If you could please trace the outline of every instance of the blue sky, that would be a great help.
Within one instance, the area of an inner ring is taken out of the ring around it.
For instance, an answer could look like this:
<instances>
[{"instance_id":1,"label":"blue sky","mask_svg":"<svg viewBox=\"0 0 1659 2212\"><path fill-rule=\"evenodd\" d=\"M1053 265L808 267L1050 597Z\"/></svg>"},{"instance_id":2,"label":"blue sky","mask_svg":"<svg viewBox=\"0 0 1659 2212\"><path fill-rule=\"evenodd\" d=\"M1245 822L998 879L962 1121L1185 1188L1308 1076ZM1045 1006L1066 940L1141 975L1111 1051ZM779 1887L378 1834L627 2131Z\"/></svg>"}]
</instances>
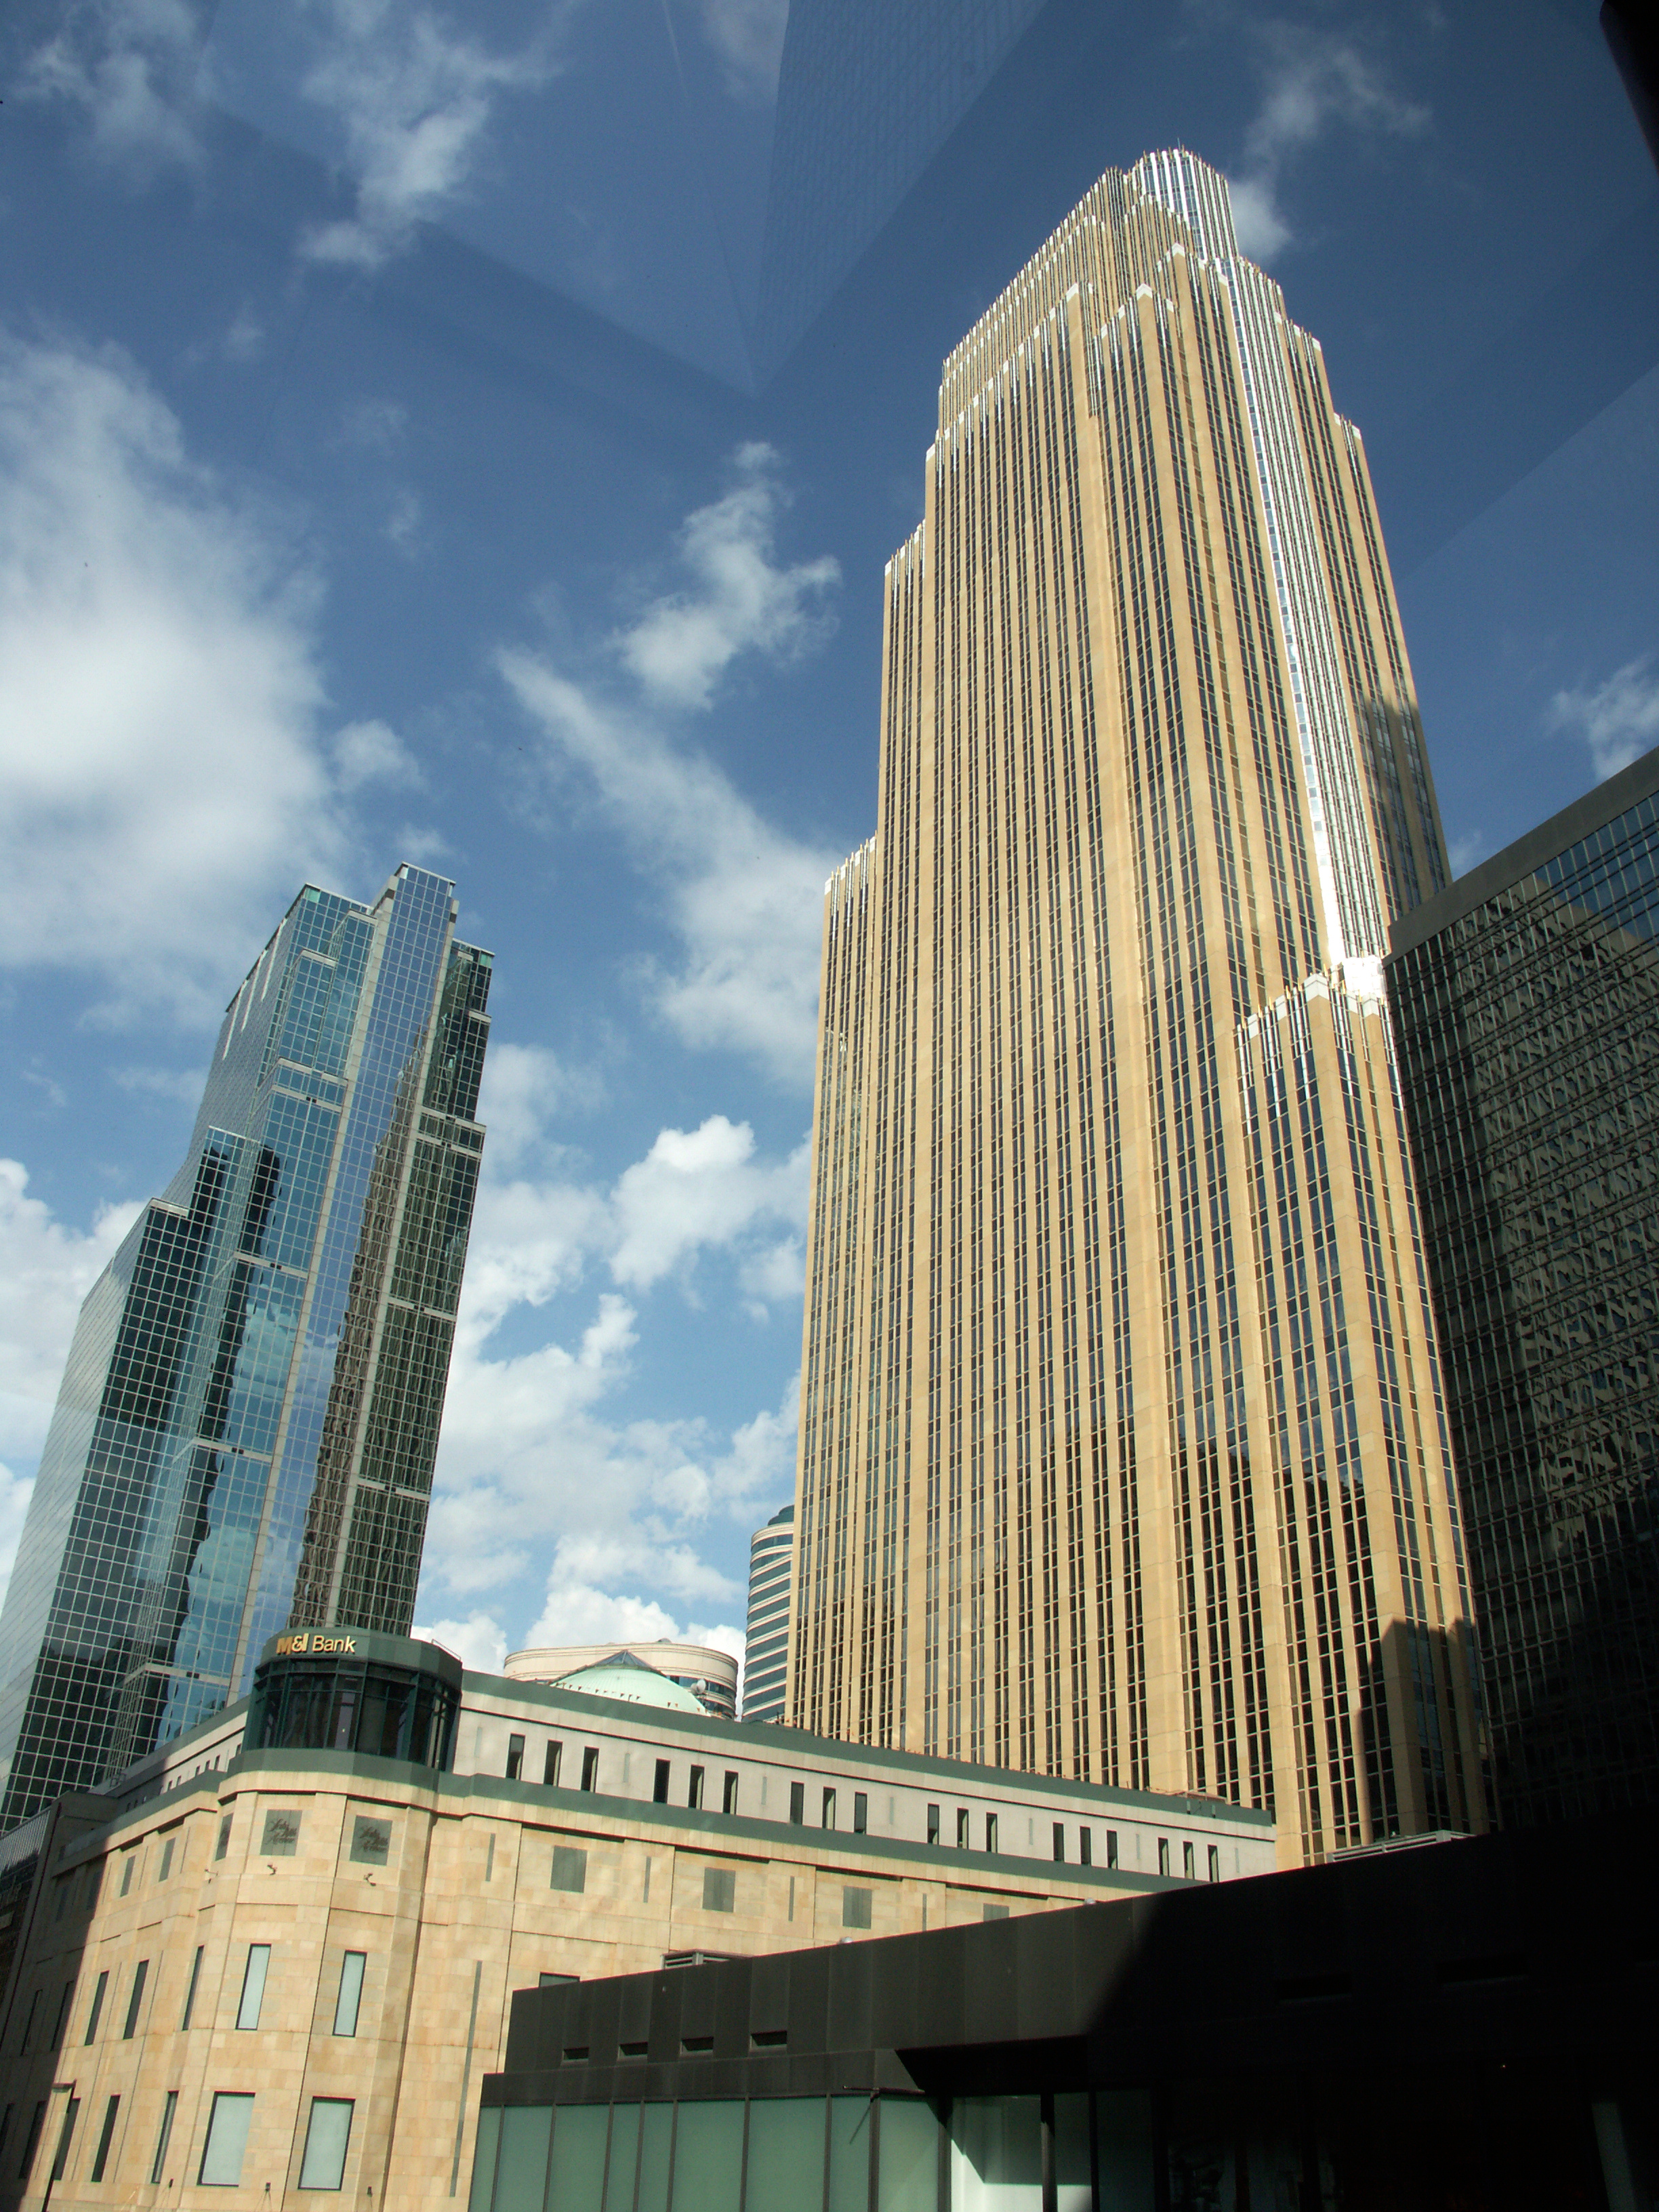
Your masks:
<instances>
[{"instance_id":1,"label":"blue sky","mask_svg":"<svg viewBox=\"0 0 1659 2212\"><path fill-rule=\"evenodd\" d=\"M0 1140L0 1560L9 1560L79 1299L141 1200L179 1164L218 1012L301 879L366 896L405 857L454 874L466 933L496 953L488 1146L418 1618L477 1661L526 1641L738 1628L748 1533L790 1493L822 878L873 826L883 562L918 518L940 357L1103 168L1182 142L1228 171L1247 237L1323 344L1334 396L1366 434L1454 857L1468 866L1659 738L1659 187L1585 0L1474 0L1460 7L935 0L901 54L891 0L507 0L489 13L399 1L86 0L12 11L0 130L0 827L10 896L0 959L7 1071Z\"/></svg>"}]
</instances>

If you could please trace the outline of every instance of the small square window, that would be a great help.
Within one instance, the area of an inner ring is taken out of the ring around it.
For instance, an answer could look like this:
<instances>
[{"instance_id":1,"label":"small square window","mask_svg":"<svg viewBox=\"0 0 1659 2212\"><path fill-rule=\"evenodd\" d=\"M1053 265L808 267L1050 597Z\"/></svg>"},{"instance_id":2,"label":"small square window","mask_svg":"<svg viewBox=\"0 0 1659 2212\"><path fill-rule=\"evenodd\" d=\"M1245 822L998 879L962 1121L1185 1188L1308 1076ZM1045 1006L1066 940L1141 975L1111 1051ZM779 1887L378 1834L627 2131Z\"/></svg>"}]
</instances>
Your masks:
<instances>
[{"instance_id":1,"label":"small square window","mask_svg":"<svg viewBox=\"0 0 1659 2212\"><path fill-rule=\"evenodd\" d=\"M264 1858L295 1856L301 1832L301 1814L295 1811L268 1811L264 1817L259 1855Z\"/></svg>"},{"instance_id":2,"label":"small square window","mask_svg":"<svg viewBox=\"0 0 1659 2212\"><path fill-rule=\"evenodd\" d=\"M554 1846L550 1885L551 1888L574 1893L584 1893L586 1886L586 1852L585 1849L565 1846Z\"/></svg>"},{"instance_id":3,"label":"small square window","mask_svg":"<svg viewBox=\"0 0 1659 2212\"><path fill-rule=\"evenodd\" d=\"M842 1891L842 1923L844 1927L867 1929L872 1926L872 1892L869 1887L846 1886Z\"/></svg>"},{"instance_id":4,"label":"small square window","mask_svg":"<svg viewBox=\"0 0 1659 2212\"><path fill-rule=\"evenodd\" d=\"M735 1870L728 1868L706 1867L703 1871L703 1909L707 1911L730 1914L735 1911Z\"/></svg>"},{"instance_id":5,"label":"small square window","mask_svg":"<svg viewBox=\"0 0 1659 2212\"><path fill-rule=\"evenodd\" d=\"M1005 1904L986 1903L982 1908L982 1919L987 1922L1006 1919L1010 1917L1009 1907Z\"/></svg>"},{"instance_id":6,"label":"small square window","mask_svg":"<svg viewBox=\"0 0 1659 2212\"><path fill-rule=\"evenodd\" d=\"M362 1816L355 1816L349 1856L353 1862L380 1866L387 1865L392 1841L392 1825L389 1821Z\"/></svg>"}]
</instances>

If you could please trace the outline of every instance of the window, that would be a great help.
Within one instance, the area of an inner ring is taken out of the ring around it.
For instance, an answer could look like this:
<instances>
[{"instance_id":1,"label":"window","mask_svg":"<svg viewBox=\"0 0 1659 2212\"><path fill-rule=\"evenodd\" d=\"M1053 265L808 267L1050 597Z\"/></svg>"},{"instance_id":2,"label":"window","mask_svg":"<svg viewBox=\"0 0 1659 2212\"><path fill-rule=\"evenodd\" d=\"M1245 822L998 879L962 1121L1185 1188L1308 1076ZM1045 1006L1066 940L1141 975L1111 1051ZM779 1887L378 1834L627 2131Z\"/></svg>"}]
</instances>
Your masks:
<instances>
[{"instance_id":1,"label":"window","mask_svg":"<svg viewBox=\"0 0 1659 2212\"><path fill-rule=\"evenodd\" d=\"M354 2109L354 2100L314 2097L312 2102L298 2188L337 2191L343 2186L343 2171Z\"/></svg>"},{"instance_id":2,"label":"window","mask_svg":"<svg viewBox=\"0 0 1659 2212\"><path fill-rule=\"evenodd\" d=\"M107 1970L100 1972L94 1988L94 1994L89 2012L84 2039L85 2045L89 2045L94 2042L108 1984L109 1975Z\"/></svg>"},{"instance_id":3,"label":"window","mask_svg":"<svg viewBox=\"0 0 1659 2212\"><path fill-rule=\"evenodd\" d=\"M199 1945L195 1948L180 2023L180 2032L190 2029L198 1990L204 1947Z\"/></svg>"},{"instance_id":4,"label":"window","mask_svg":"<svg viewBox=\"0 0 1659 2212\"><path fill-rule=\"evenodd\" d=\"M706 1867L703 1871L703 1909L708 1911L730 1914L735 1911L735 1870L728 1868Z\"/></svg>"},{"instance_id":5,"label":"window","mask_svg":"<svg viewBox=\"0 0 1659 2212\"><path fill-rule=\"evenodd\" d=\"M1220 1855L1218 1847L1212 1844L1208 1847L1207 1856L1207 1870L1208 1879L1212 1883L1218 1882L1221 1878L1220 1870Z\"/></svg>"},{"instance_id":6,"label":"window","mask_svg":"<svg viewBox=\"0 0 1659 2212\"><path fill-rule=\"evenodd\" d=\"M854 1797L853 1827L854 1834L862 1834L867 1832L868 1820L868 1797L866 1793L856 1792Z\"/></svg>"},{"instance_id":7,"label":"window","mask_svg":"<svg viewBox=\"0 0 1659 2212\"><path fill-rule=\"evenodd\" d=\"M158 1885L166 1881L169 1879L174 1858L176 1838L169 1836L164 1843L156 1879Z\"/></svg>"},{"instance_id":8,"label":"window","mask_svg":"<svg viewBox=\"0 0 1659 2212\"><path fill-rule=\"evenodd\" d=\"M89 2178L94 2185L101 2182L104 2179L120 2101L118 2095L112 2095L108 2100Z\"/></svg>"},{"instance_id":9,"label":"window","mask_svg":"<svg viewBox=\"0 0 1659 2212\"><path fill-rule=\"evenodd\" d=\"M46 2114L46 2104L45 2100L40 2100L35 2106L26 2140L21 2164L19 2169L19 2179L27 2180L30 2173Z\"/></svg>"},{"instance_id":10,"label":"window","mask_svg":"<svg viewBox=\"0 0 1659 2212\"><path fill-rule=\"evenodd\" d=\"M737 1771L727 1771L724 1775L722 1811L728 1816L736 1815L738 1809L739 1776Z\"/></svg>"},{"instance_id":11,"label":"window","mask_svg":"<svg viewBox=\"0 0 1659 2212\"><path fill-rule=\"evenodd\" d=\"M137 1962L123 2031L123 2039L132 2039L136 2031L147 1978L149 1960Z\"/></svg>"},{"instance_id":12,"label":"window","mask_svg":"<svg viewBox=\"0 0 1659 2212\"><path fill-rule=\"evenodd\" d=\"M264 1857L295 1856L301 1831L301 1814L296 1811L271 1811L265 1814L259 1855Z\"/></svg>"},{"instance_id":13,"label":"window","mask_svg":"<svg viewBox=\"0 0 1659 2212\"><path fill-rule=\"evenodd\" d=\"M80 2100L71 2095L68 2102L52 2171L52 2181L60 2181L64 2177L80 2107Z\"/></svg>"},{"instance_id":14,"label":"window","mask_svg":"<svg viewBox=\"0 0 1659 2212\"><path fill-rule=\"evenodd\" d=\"M254 2102L254 2095L219 2092L215 2094L198 2176L200 2185L239 2187ZM174 2093L169 2093L169 2106L174 2101ZM170 2110L163 2127L171 2124Z\"/></svg>"},{"instance_id":15,"label":"window","mask_svg":"<svg viewBox=\"0 0 1659 2212\"><path fill-rule=\"evenodd\" d=\"M967 1850L970 1846L969 1814L967 1808L958 1808L957 1815L957 1848Z\"/></svg>"},{"instance_id":16,"label":"window","mask_svg":"<svg viewBox=\"0 0 1659 2212\"><path fill-rule=\"evenodd\" d=\"M215 1854L215 1862L222 1862L227 1856L233 1826L233 1815L225 1815L220 1821Z\"/></svg>"},{"instance_id":17,"label":"window","mask_svg":"<svg viewBox=\"0 0 1659 2212\"><path fill-rule=\"evenodd\" d=\"M30 2004L19 2047L20 2054L27 2051L40 2000L40 1992L38 1987L31 1996Z\"/></svg>"},{"instance_id":18,"label":"window","mask_svg":"<svg viewBox=\"0 0 1659 2212\"><path fill-rule=\"evenodd\" d=\"M1160 1875L1168 1876L1170 1872L1170 1850L1168 1839L1161 1838L1158 1841L1158 1866Z\"/></svg>"},{"instance_id":19,"label":"window","mask_svg":"<svg viewBox=\"0 0 1659 2212\"><path fill-rule=\"evenodd\" d=\"M124 1860L122 1878L118 1894L124 1898L130 1892L137 1862L137 1853L128 1853Z\"/></svg>"},{"instance_id":20,"label":"window","mask_svg":"<svg viewBox=\"0 0 1659 2212\"><path fill-rule=\"evenodd\" d=\"M66 2019L73 1996L75 1984L71 1980L64 1985L60 1996L52 2033L48 2048L56 2051L60 2045Z\"/></svg>"},{"instance_id":21,"label":"window","mask_svg":"<svg viewBox=\"0 0 1659 2212\"><path fill-rule=\"evenodd\" d=\"M847 1886L842 1889L842 1923L844 1927L867 1929L871 1928L873 1892L868 1887Z\"/></svg>"},{"instance_id":22,"label":"window","mask_svg":"<svg viewBox=\"0 0 1659 2212\"><path fill-rule=\"evenodd\" d=\"M836 1793L834 1788L825 1787L823 1791L821 1826L827 1830L833 1830L836 1825Z\"/></svg>"},{"instance_id":23,"label":"window","mask_svg":"<svg viewBox=\"0 0 1659 2212\"><path fill-rule=\"evenodd\" d=\"M653 1796L654 1802L665 1804L668 1803L671 1782L671 1762L660 1759L655 1764Z\"/></svg>"},{"instance_id":24,"label":"window","mask_svg":"<svg viewBox=\"0 0 1659 2212\"><path fill-rule=\"evenodd\" d=\"M165 2095L164 2107L149 2178L152 2185L161 2181L179 2099L177 2091L168 2091Z\"/></svg>"},{"instance_id":25,"label":"window","mask_svg":"<svg viewBox=\"0 0 1659 2212\"><path fill-rule=\"evenodd\" d=\"M343 1958L332 2032L336 2037L353 2038L356 2035L367 1954L361 1952L347 1952Z\"/></svg>"},{"instance_id":26,"label":"window","mask_svg":"<svg viewBox=\"0 0 1659 2212\"><path fill-rule=\"evenodd\" d=\"M1115 1869L1119 1863L1119 1842L1117 1831L1108 1830L1106 1836L1106 1864L1109 1869Z\"/></svg>"},{"instance_id":27,"label":"window","mask_svg":"<svg viewBox=\"0 0 1659 2212\"><path fill-rule=\"evenodd\" d=\"M1063 1863L1065 1858L1065 1831L1063 1823L1056 1822L1053 1824L1053 1856L1055 1863Z\"/></svg>"},{"instance_id":28,"label":"window","mask_svg":"<svg viewBox=\"0 0 1659 2212\"><path fill-rule=\"evenodd\" d=\"M791 1824L799 1826L805 1823L805 1784L799 1782L793 1782L790 1786L790 1800L789 1820Z\"/></svg>"},{"instance_id":29,"label":"window","mask_svg":"<svg viewBox=\"0 0 1659 2212\"><path fill-rule=\"evenodd\" d=\"M521 1778L526 1742L523 1734L509 1735L505 1778L516 1781Z\"/></svg>"},{"instance_id":30,"label":"window","mask_svg":"<svg viewBox=\"0 0 1659 2212\"><path fill-rule=\"evenodd\" d=\"M383 1866L388 1862L392 1830L391 1822L362 1816L355 1816L349 1856L352 1862Z\"/></svg>"},{"instance_id":31,"label":"window","mask_svg":"<svg viewBox=\"0 0 1659 2212\"><path fill-rule=\"evenodd\" d=\"M570 1984L579 1980L579 1977L571 1974L546 1971L538 1972L538 1986L542 1989Z\"/></svg>"},{"instance_id":32,"label":"window","mask_svg":"<svg viewBox=\"0 0 1659 2212\"><path fill-rule=\"evenodd\" d=\"M987 1853L995 1853L998 1849L998 1816L994 1813L987 1813L984 1820L984 1849Z\"/></svg>"},{"instance_id":33,"label":"window","mask_svg":"<svg viewBox=\"0 0 1659 2212\"><path fill-rule=\"evenodd\" d=\"M55 1905L53 1915L54 1923L61 1921L69 1901L70 1883L68 1877L59 1877L55 1885Z\"/></svg>"},{"instance_id":34,"label":"window","mask_svg":"<svg viewBox=\"0 0 1659 2212\"><path fill-rule=\"evenodd\" d=\"M1079 1861L1082 1865L1088 1866L1092 1865L1092 1832L1086 1826L1079 1829Z\"/></svg>"},{"instance_id":35,"label":"window","mask_svg":"<svg viewBox=\"0 0 1659 2212\"><path fill-rule=\"evenodd\" d=\"M1190 1841L1183 1842L1182 1850L1184 1879L1196 1880L1196 1856L1194 1844Z\"/></svg>"},{"instance_id":36,"label":"window","mask_svg":"<svg viewBox=\"0 0 1659 2212\"><path fill-rule=\"evenodd\" d=\"M248 1949L236 2022L237 2030L258 2030L270 1958L270 1945L251 1944Z\"/></svg>"},{"instance_id":37,"label":"window","mask_svg":"<svg viewBox=\"0 0 1659 2212\"><path fill-rule=\"evenodd\" d=\"M982 1919L987 1922L1009 1918L1009 1907L1006 1904L986 1903L982 1908Z\"/></svg>"},{"instance_id":38,"label":"window","mask_svg":"<svg viewBox=\"0 0 1659 2212\"><path fill-rule=\"evenodd\" d=\"M562 1741L550 1740L547 1745L544 1757L544 1786L555 1787L559 1784L562 1747Z\"/></svg>"},{"instance_id":39,"label":"window","mask_svg":"<svg viewBox=\"0 0 1659 2212\"><path fill-rule=\"evenodd\" d=\"M704 1770L701 1765L694 1765L690 1769L687 1805L693 1809L700 1809L703 1804Z\"/></svg>"},{"instance_id":40,"label":"window","mask_svg":"<svg viewBox=\"0 0 1659 2212\"><path fill-rule=\"evenodd\" d=\"M599 1753L597 1747L590 1747L584 1749L580 1784L581 1790L586 1792L593 1793L597 1788Z\"/></svg>"},{"instance_id":41,"label":"window","mask_svg":"<svg viewBox=\"0 0 1659 2212\"><path fill-rule=\"evenodd\" d=\"M940 1828L939 1806L935 1803L929 1803L927 1809L927 1841L931 1845L937 1845L939 1840Z\"/></svg>"},{"instance_id":42,"label":"window","mask_svg":"<svg viewBox=\"0 0 1659 2212\"><path fill-rule=\"evenodd\" d=\"M573 1893L585 1893L586 1881L586 1852L585 1849L568 1846L554 1846L550 1881L550 1888Z\"/></svg>"},{"instance_id":43,"label":"window","mask_svg":"<svg viewBox=\"0 0 1659 2212\"><path fill-rule=\"evenodd\" d=\"M486 1884L493 1880L493 1869L496 1847L496 1836L493 1831L489 1835L486 1858L485 1877Z\"/></svg>"}]
</instances>

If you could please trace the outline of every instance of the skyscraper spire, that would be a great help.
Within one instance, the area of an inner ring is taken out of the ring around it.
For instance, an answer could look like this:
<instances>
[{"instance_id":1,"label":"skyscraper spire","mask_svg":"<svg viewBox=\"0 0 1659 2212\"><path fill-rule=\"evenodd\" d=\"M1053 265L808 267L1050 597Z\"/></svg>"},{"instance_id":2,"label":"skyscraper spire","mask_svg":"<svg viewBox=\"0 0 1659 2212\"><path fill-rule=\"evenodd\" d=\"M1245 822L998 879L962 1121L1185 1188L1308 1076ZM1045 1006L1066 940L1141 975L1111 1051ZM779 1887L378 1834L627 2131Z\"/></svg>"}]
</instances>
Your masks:
<instances>
[{"instance_id":1,"label":"skyscraper spire","mask_svg":"<svg viewBox=\"0 0 1659 2212\"><path fill-rule=\"evenodd\" d=\"M1361 441L1332 408L1318 345L1289 320L1279 288L1237 253L1224 180L1188 154L1160 154L1103 178L945 361L923 523L888 566L878 829L827 886L789 1717L798 1725L967 1759L1276 1807L1289 1856L1482 1818L1463 1572L1430 1313L1378 966L1390 918L1447 880L1443 845Z\"/></svg>"}]
</instances>

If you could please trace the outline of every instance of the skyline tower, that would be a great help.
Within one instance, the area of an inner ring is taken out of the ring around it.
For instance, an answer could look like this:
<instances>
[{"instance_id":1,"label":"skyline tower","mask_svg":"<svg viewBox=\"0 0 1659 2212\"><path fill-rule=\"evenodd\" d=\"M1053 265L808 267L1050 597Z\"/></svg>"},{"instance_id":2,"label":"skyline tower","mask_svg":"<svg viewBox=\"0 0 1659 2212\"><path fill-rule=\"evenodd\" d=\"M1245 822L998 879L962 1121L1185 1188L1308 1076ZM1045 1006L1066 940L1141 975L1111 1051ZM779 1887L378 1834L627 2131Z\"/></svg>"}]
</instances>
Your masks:
<instances>
[{"instance_id":1,"label":"skyline tower","mask_svg":"<svg viewBox=\"0 0 1659 2212\"><path fill-rule=\"evenodd\" d=\"M1279 287L1239 254L1224 179L1180 151L1105 175L945 362L922 523L887 567L878 830L826 886L788 1719L830 1735L1135 1788L1196 1792L1275 1809L1286 1858L1484 1819L1464 1569L1429 1298L1381 978L1389 922L1449 878L1363 443L1331 404L1319 344L1290 320Z\"/></svg>"},{"instance_id":2,"label":"skyline tower","mask_svg":"<svg viewBox=\"0 0 1659 2212\"><path fill-rule=\"evenodd\" d=\"M742 1718L749 1723L781 1722L785 1713L789 1633L789 1611L794 1546L793 1502L780 1509L751 1538L746 1620Z\"/></svg>"},{"instance_id":3,"label":"skyline tower","mask_svg":"<svg viewBox=\"0 0 1659 2212\"><path fill-rule=\"evenodd\" d=\"M306 885L228 1007L185 1160L161 1197L150 1200L82 1304L0 1621L0 1832L69 1790L89 1788L247 1690L259 1649L283 1626L335 1620L401 1635L410 1626L483 1133L474 1119L487 1036L490 954L455 941L453 884L404 866L370 906Z\"/></svg>"}]
</instances>

